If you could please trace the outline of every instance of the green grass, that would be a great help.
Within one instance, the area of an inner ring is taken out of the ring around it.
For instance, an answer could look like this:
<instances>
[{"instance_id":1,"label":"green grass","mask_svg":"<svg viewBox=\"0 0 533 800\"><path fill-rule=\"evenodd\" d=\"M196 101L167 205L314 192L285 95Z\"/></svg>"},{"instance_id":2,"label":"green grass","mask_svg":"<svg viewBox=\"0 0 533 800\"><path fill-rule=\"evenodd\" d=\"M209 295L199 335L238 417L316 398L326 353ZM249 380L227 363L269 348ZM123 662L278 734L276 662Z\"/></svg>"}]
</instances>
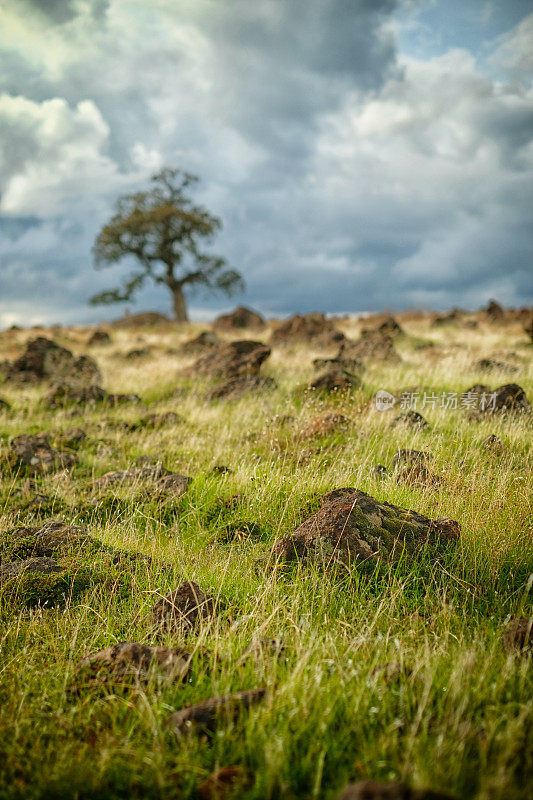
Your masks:
<instances>
[{"instance_id":1,"label":"green grass","mask_svg":"<svg viewBox=\"0 0 533 800\"><path fill-rule=\"evenodd\" d=\"M85 526L106 546L152 556L153 565L131 562L125 584L120 575L93 583L89 589L45 607L22 608L7 596L0 598L0 798L195 798L198 785L219 766L242 765L256 775L253 789L236 789L235 798L335 798L349 779L404 780L412 786L445 789L462 798L516 800L527 797L533 786L533 676L531 659L511 655L503 649L500 634L509 615L531 616L533 549L531 517L531 426L526 418L469 421L462 410L422 409L432 428L418 432L390 426L394 412L377 413L370 402L377 388L397 389L418 384L436 391L462 391L480 379L492 386L517 380L532 400L531 350L517 328L482 328L465 336L459 329L428 329L424 320L405 325L412 336L398 343L404 362L394 367L372 365L363 375L363 387L349 396L324 397L303 393L315 352L302 347L275 351L263 370L279 383L276 392L231 402L206 402L203 398L209 383L179 377L186 360L164 354L187 337L186 331L143 332L144 341L157 350L153 358L134 365L112 356L137 344L133 333L117 332L114 347L95 349L107 390L139 393L150 412L174 410L185 418L186 425L125 432L121 422L133 423L147 412L134 406L90 410L73 417L71 409L47 410L42 401L45 387L18 389L2 384L0 393L13 407L0 415L0 533L54 516ZM350 485L384 500L434 516L449 516L462 524L460 545L437 561L428 554L416 563L368 573L356 570L325 574L303 566L274 574L265 564L269 546L316 510L320 493ZM83 655L124 640L208 649L209 660L197 659L186 683L169 685L154 678L147 687L84 693L77 698L69 691L75 664ZM78 464L71 474L34 477L38 490L52 497L45 514L23 510L32 493L9 462L9 438L20 433L67 429L81 425L89 436L77 450ZM226 610L197 633L155 637L148 616L155 599L188 578L227 601ZM269 699L210 737L176 739L164 724L172 711L219 694L265 685ZM146 453L194 480L183 498L159 502L141 485L95 494L91 482L109 470L124 468ZM444 476L446 484L431 489L372 479L371 468L379 462L389 467L399 447L427 450L433 454L431 470ZM522 369L517 377L483 376L470 370L472 361L505 349L517 352ZM306 422L323 410L337 410L353 421L352 427L326 436L300 438ZM239 658L251 639L280 637L287 649L256 662ZM481 441L493 432L506 444L502 456L482 450ZM74 349L88 334L72 329L65 344ZM433 351L416 351L416 340L432 338L438 346ZM0 340L0 359L17 350L10 340ZM229 465L231 474L212 474L215 464ZM382 667L390 663L402 665L393 675Z\"/></svg>"}]
</instances>

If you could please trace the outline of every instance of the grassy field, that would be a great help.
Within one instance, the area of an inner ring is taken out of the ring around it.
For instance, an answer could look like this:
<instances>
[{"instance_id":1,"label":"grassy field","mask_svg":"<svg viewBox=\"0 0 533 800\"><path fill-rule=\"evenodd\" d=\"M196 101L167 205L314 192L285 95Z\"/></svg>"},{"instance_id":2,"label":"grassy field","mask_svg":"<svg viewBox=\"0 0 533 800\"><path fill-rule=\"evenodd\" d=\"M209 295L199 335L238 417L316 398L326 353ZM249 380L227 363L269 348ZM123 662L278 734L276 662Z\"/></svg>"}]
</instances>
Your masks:
<instances>
[{"instance_id":1,"label":"grassy field","mask_svg":"<svg viewBox=\"0 0 533 800\"><path fill-rule=\"evenodd\" d=\"M372 398L378 389L396 390L417 385L437 393L462 392L474 383L519 383L533 401L532 349L518 324L430 327L428 319L401 320L407 335L397 342L401 365L369 364L361 388L346 395L319 395L302 390L313 375L312 358L322 353L303 346L274 349L262 372L275 378L278 389L232 401L206 402L210 381L183 377L183 368L193 361L174 354L178 345L199 331L199 327L113 331L113 345L89 350L100 366L107 391L139 393L148 411L130 403L116 408L46 408L42 400L46 387L0 386L0 394L12 407L0 413L0 532L53 517L85 526L106 545L152 556L152 564L133 563L126 582L108 580L57 606L27 608L0 597L0 798L195 798L199 785L218 767L241 765L255 777L252 786L236 786L232 797L334 799L349 781L371 778L445 790L460 798L513 800L533 794L533 675L531 659L505 650L501 633L510 615L531 616L532 558L530 421L526 417L470 419L463 409L423 408L429 431L390 426L396 411L377 412ZM436 517L452 517L463 526L459 544L441 560L425 559L386 570L325 572L303 565L284 572L271 570L266 557L271 545L316 510L321 493L343 486L360 488L377 498ZM71 695L74 667L82 656L123 640L184 647L199 653L186 683L167 683L154 676L146 686ZM74 470L36 477L37 490L52 498L42 511L23 510L34 491L10 464L10 439L20 433L60 432L77 426L86 431ZM224 610L193 634L155 636L148 616L154 601L186 579L227 601ZM260 686L270 690L264 702L207 738L195 735L179 739L164 724L172 711L216 695ZM162 502L142 485L96 493L91 483L109 470L129 468L142 455L192 479L188 492L179 500ZM440 485L423 487L371 477L374 464L391 465L393 454L404 446L432 452L432 470L444 478ZM351 420L351 425L322 436L305 435L308 421L325 410L336 410ZM185 422L153 429L125 427L149 412L179 412ZM488 355L519 366L516 376L475 373L471 363ZM283 640L284 653L266 652L256 660L239 657L249 642L270 637ZM77 353L86 352L87 329L56 330L55 340ZM33 332L19 331L0 338L0 359L14 357ZM504 442L502 454L482 448L482 440L493 432ZM130 362L122 355L135 347L151 348L150 355ZM345 320L339 327L355 339L359 323ZM214 465L227 465L232 472L213 473Z\"/></svg>"}]
</instances>

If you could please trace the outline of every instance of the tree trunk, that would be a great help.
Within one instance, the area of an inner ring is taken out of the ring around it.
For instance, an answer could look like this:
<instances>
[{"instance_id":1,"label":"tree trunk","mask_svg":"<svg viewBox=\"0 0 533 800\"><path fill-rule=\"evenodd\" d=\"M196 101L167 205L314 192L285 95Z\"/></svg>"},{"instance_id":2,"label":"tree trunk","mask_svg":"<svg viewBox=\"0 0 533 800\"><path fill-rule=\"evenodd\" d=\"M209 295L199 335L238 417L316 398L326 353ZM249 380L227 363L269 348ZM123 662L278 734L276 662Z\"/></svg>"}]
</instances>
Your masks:
<instances>
[{"instance_id":1,"label":"tree trunk","mask_svg":"<svg viewBox=\"0 0 533 800\"><path fill-rule=\"evenodd\" d=\"M172 293L174 316L176 320L181 323L189 322L188 317L186 303L182 288L180 284L175 284L170 287Z\"/></svg>"}]
</instances>

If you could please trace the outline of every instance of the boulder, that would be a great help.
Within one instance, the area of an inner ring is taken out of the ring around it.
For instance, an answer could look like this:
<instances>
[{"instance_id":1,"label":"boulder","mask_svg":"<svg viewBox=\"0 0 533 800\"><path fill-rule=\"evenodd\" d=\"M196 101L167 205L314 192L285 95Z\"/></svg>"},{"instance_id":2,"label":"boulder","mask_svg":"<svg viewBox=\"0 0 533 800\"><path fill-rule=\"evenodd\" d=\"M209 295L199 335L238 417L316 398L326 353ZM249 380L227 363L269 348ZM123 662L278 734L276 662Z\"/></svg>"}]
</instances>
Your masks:
<instances>
[{"instance_id":1,"label":"boulder","mask_svg":"<svg viewBox=\"0 0 533 800\"><path fill-rule=\"evenodd\" d=\"M408 410L401 413L393 419L392 426L402 425L414 429L429 429L429 424L421 414L412 410Z\"/></svg>"},{"instance_id":2,"label":"boulder","mask_svg":"<svg viewBox=\"0 0 533 800\"><path fill-rule=\"evenodd\" d=\"M253 777L252 773L241 766L230 766L220 768L210 775L203 783L198 786L197 792L200 800L223 800L227 797L235 797L235 793L236 787L240 787L240 790L249 789L253 784Z\"/></svg>"},{"instance_id":3,"label":"boulder","mask_svg":"<svg viewBox=\"0 0 533 800\"><path fill-rule=\"evenodd\" d=\"M134 467L127 469L108 472L93 482L93 488L99 490L131 484L151 482L158 493L179 497L185 493L192 479L172 472L166 469L159 462L153 465Z\"/></svg>"},{"instance_id":4,"label":"boulder","mask_svg":"<svg viewBox=\"0 0 533 800\"><path fill-rule=\"evenodd\" d=\"M362 361L353 357L347 356L337 356L330 358L317 358L313 360L313 365L315 369L331 370L334 369L341 370L344 372L352 374L357 374L364 371L365 367Z\"/></svg>"},{"instance_id":5,"label":"boulder","mask_svg":"<svg viewBox=\"0 0 533 800\"><path fill-rule=\"evenodd\" d=\"M216 613L217 601L205 593L196 582L187 581L165 596L161 597L155 604L152 610L152 620L157 627L181 630L191 630L199 626L201 622L206 621L214 617Z\"/></svg>"},{"instance_id":6,"label":"boulder","mask_svg":"<svg viewBox=\"0 0 533 800\"><path fill-rule=\"evenodd\" d=\"M97 540L89 536L85 528L65 523L59 520L52 519L46 521L42 525L18 527L2 535L0 542L0 555L3 561L7 554L10 559L27 557L56 558L81 549L88 542L100 544Z\"/></svg>"},{"instance_id":7,"label":"boulder","mask_svg":"<svg viewBox=\"0 0 533 800\"><path fill-rule=\"evenodd\" d=\"M168 720L169 727L179 736L191 731L206 732L213 732L221 723L233 721L239 713L260 702L266 695L266 689L257 689L242 691L233 694L220 697L215 697L173 713Z\"/></svg>"},{"instance_id":8,"label":"boulder","mask_svg":"<svg viewBox=\"0 0 533 800\"><path fill-rule=\"evenodd\" d=\"M31 557L26 559L6 563L0 565L0 585L10 578L16 578L25 573L32 573L49 574L61 572L61 567L55 559L48 557Z\"/></svg>"},{"instance_id":9,"label":"boulder","mask_svg":"<svg viewBox=\"0 0 533 800\"><path fill-rule=\"evenodd\" d=\"M299 438L310 438L314 436L322 436L331 434L340 431L345 431L352 425L352 421L338 412L334 411L328 411L318 415L309 421L301 430L299 434Z\"/></svg>"},{"instance_id":10,"label":"boulder","mask_svg":"<svg viewBox=\"0 0 533 800\"><path fill-rule=\"evenodd\" d=\"M99 346L111 344L111 338L110 334L106 331L102 329L95 329L91 334L88 339L86 343L88 347Z\"/></svg>"},{"instance_id":11,"label":"boulder","mask_svg":"<svg viewBox=\"0 0 533 800\"><path fill-rule=\"evenodd\" d=\"M390 363L399 363L401 360L394 347L393 339L389 334L377 329L363 329L358 340L354 341L350 340L346 340L341 343L340 349L337 358L341 359L352 358L363 361L363 363L374 361L380 361Z\"/></svg>"},{"instance_id":12,"label":"boulder","mask_svg":"<svg viewBox=\"0 0 533 800\"><path fill-rule=\"evenodd\" d=\"M523 388L516 384L512 383L496 387L495 394L494 411L506 414L511 414L526 413L531 411L531 407ZM489 402L487 411L491 410Z\"/></svg>"},{"instance_id":13,"label":"boulder","mask_svg":"<svg viewBox=\"0 0 533 800\"><path fill-rule=\"evenodd\" d=\"M51 340L44 337L39 337L27 342L24 353L7 367L6 380L19 383L36 383L46 380L62 381L72 386L88 386L100 381L101 377L97 364L91 357L84 355L76 357L68 350Z\"/></svg>"},{"instance_id":14,"label":"boulder","mask_svg":"<svg viewBox=\"0 0 533 800\"><path fill-rule=\"evenodd\" d=\"M97 687L102 685L128 681L141 682L146 683L153 673L174 680L182 680L189 674L193 655L180 648L170 648L133 642L120 642L112 646L83 657L76 665L74 683L77 690Z\"/></svg>"},{"instance_id":15,"label":"boulder","mask_svg":"<svg viewBox=\"0 0 533 800\"><path fill-rule=\"evenodd\" d=\"M476 361L472 366L473 371L490 372L499 371L512 373L516 373L520 370L518 367L490 358L486 358Z\"/></svg>"},{"instance_id":16,"label":"boulder","mask_svg":"<svg viewBox=\"0 0 533 800\"><path fill-rule=\"evenodd\" d=\"M222 341L217 334L211 331L203 331L196 337L181 344L178 351L182 355L201 355L222 344Z\"/></svg>"},{"instance_id":17,"label":"boulder","mask_svg":"<svg viewBox=\"0 0 533 800\"><path fill-rule=\"evenodd\" d=\"M274 544L271 550L272 557L283 562L298 560L328 564L337 563L351 565L361 562L396 561L403 552L412 557L421 554L428 546L436 548L457 541L460 535L460 524L447 518L432 520L419 513L376 500L364 492L351 488L344 488L327 493L322 497L320 510L307 519L293 532Z\"/></svg>"},{"instance_id":18,"label":"boulder","mask_svg":"<svg viewBox=\"0 0 533 800\"><path fill-rule=\"evenodd\" d=\"M151 312L142 312L135 314L128 314L112 322L111 327L119 329L125 329L143 327L157 327L163 325L167 325L172 321L160 312Z\"/></svg>"},{"instance_id":19,"label":"boulder","mask_svg":"<svg viewBox=\"0 0 533 800\"><path fill-rule=\"evenodd\" d=\"M503 320L505 316L505 312L501 305L500 305L494 300L490 300L485 310L486 315L491 322L499 322Z\"/></svg>"},{"instance_id":20,"label":"boulder","mask_svg":"<svg viewBox=\"0 0 533 800\"><path fill-rule=\"evenodd\" d=\"M265 321L261 315L250 309L241 306L231 313L219 316L213 323L213 330L228 331L237 330L245 328L254 329L262 329L265 325Z\"/></svg>"},{"instance_id":21,"label":"boulder","mask_svg":"<svg viewBox=\"0 0 533 800\"><path fill-rule=\"evenodd\" d=\"M225 343L217 347L201 358L186 372L190 375L205 375L227 379L240 377L258 376L261 365L269 357L271 352L270 348L260 342L249 340L240 340L229 343Z\"/></svg>"},{"instance_id":22,"label":"boulder","mask_svg":"<svg viewBox=\"0 0 533 800\"><path fill-rule=\"evenodd\" d=\"M69 469L76 465L76 459L72 454L61 452L51 447L48 440L48 435L44 433L38 434L23 434L15 437L10 445L15 458L16 466L32 473L49 473L63 469Z\"/></svg>"},{"instance_id":23,"label":"boulder","mask_svg":"<svg viewBox=\"0 0 533 800\"><path fill-rule=\"evenodd\" d=\"M336 329L333 322L320 313L312 313L305 315L296 315L284 321L278 323L272 333L270 339L271 345L289 345L302 343L321 348L337 346L347 337Z\"/></svg>"},{"instance_id":24,"label":"boulder","mask_svg":"<svg viewBox=\"0 0 533 800\"><path fill-rule=\"evenodd\" d=\"M348 391L354 389L358 389L362 385L361 380L358 376L345 372L341 369L335 368L322 373L307 386L307 391L328 392L337 392Z\"/></svg>"},{"instance_id":25,"label":"boulder","mask_svg":"<svg viewBox=\"0 0 533 800\"><path fill-rule=\"evenodd\" d=\"M274 379L270 377L258 376L245 376L232 378L217 385L208 391L206 395L206 400L227 399L237 399L249 393L262 393L276 389L276 383Z\"/></svg>"}]
</instances>

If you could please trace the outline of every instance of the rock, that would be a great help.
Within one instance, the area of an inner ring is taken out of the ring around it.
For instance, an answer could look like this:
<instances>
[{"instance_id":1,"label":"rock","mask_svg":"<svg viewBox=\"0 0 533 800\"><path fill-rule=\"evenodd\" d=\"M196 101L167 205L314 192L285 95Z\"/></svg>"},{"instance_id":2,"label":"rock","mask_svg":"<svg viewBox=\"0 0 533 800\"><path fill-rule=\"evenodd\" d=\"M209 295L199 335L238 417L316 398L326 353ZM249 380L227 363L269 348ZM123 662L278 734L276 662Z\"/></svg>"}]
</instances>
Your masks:
<instances>
[{"instance_id":1,"label":"rock","mask_svg":"<svg viewBox=\"0 0 533 800\"><path fill-rule=\"evenodd\" d=\"M383 480L387 478L388 474L387 468L384 465L378 464L372 468L371 473L371 477L377 480Z\"/></svg>"},{"instance_id":2,"label":"rock","mask_svg":"<svg viewBox=\"0 0 533 800\"><path fill-rule=\"evenodd\" d=\"M124 404L129 403L138 404L142 402L140 397L137 394L131 393L124 394L120 393L105 393L104 400L108 405L115 406Z\"/></svg>"},{"instance_id":3,"label":"rock","mask_svg":"<svg viewBox=\"0 0 533 800\"><path fill-rule=\"evenodd\" d=\"M231 474L232 472L231 468L225 465L214 465L211 471L212 473L220 475L225 474Z\"/></svg>"},{"instance_id":4,"label":"rock","mask_svg":"<svg viewBox=\"0 0 533 800\"><path fill-rule=\"evenodd\" d=\"M412 789L405 784L398 782L384 783L365 780L357 783L346 786L336 800L454 800L449 794L438 791L422 789L418 790Z\"/></svg>"},{"instance_id":5,"label":"rock","mask_svg":"<svg viewBox=\"0 0 533 800\"><path fill-rule=\"evenodd\" d=\"M409 411L402 412L396 417L394 419L392 424L393 426L400 425L404 425L410 428L417 429L429 429L429 424L421 414L412 410L407 410Z\"/></svg>"},{"instance_id":6,"label":"rock","mask_svg":"<svg viewBox=\"0 0 533 800\"><path fill-rule=\"evenodd\" d=\"M396 473L396 480L410 485L427 486L435 487L444 484L444 479L440 476L430 471L424 464L417 462L406 464L399 468Z\"/></svg>"},{"instance_id":7,"label":"rock","mask_svg":"<svg viewBox=\"0 0 533 800\"><path fill-rule=\"evenodd\" d=\"M77 690L97 687L105 684L128 681L146 682L152 673L159 674L168 679L183 680L189 673L193 655L182 649L153 646L135 642L121 642L84 657L75 666L75 685Z\"/></svg>"},{"instance_id":8,"label":"rock","mask_svg":"<svg viewBox=\"0 0 533 800\"><path fill-rule=\"evenodd\" d=\"M332 321L326 318L324 314L315 313L304 315L296 315L284 321L278 323L272 333L270 339L271 345L289 345L303 343L322 348L338 345L347 337L336 329Z\"/></svg>"},{"instance_id":9,"label":"rock","mask_svg":"<svg viewBox=\"0 0 533 800\"><path fill-rule=\"evenodd\" d=\"M124 470L111 471L94 481L93 488L100 490L112 487L137 483L154 482L154 487L159 493L172 495L178 497L185 493L192 479L172 472L166 469L159 462L153 465L134 467Z\"/></svg>"},{"instance_id":10,"label":"rock","mask_svg":"<svg viewBox=\"0 0 533 800\"><path fill-rule=\"evenodd\" d=\"M516 373L519 371L518 367L490 358L485 358L475 362L472 366L472 369L476 371L487 372L500 371L512 373Z\"/></svg>"},{"instance_id":11,"label":"rock","mask_svg":"<svg viewBox=\"0 0 533 800\"><path fill-rule=\"evenodd\" d=\"M175 412L171 411L151 414L130 425L130 430L137 430L145 428L158 428L168 426L181 425L185 423L185 419Z\"/></svg>"},{"instance_id":12,"label":"rock","mask_svg":"<svg viewBox=\"0 0 533 800\"><path fill-rule=\"evenodd\" d=\"M201 358L191 367L186 372L190 375L207 375L227 379L239 377L257 376L264 361L269 357L271 352L270 348L260 342L249 340L242 340L233 342L222 344Z\"/></svg>"},{"instance_id":13,"label":"rock","mask_svg":"<svg viewBox=\"0 0 533 800\"><path fill-rule=\"evenodd\" d=\"M287 652L286 644L279 638L270 638L252 641L245 647L240 656L239 661L245 662L251 658L257 665L264 661L265 657L277 657Z\"/></svg>"},{"instance_id":14,"label":"rock","mask_svg":"<svg viewBox=\"0 0 533 800\"><path fill-rule=\"evenodd\" d=\"M10 410L10 404L4 399L0 397L0 412Z\"/></svg>"},{"instance_id":15,"label":"rock","mask_svg":"<svg viewBox=\"0 0 533 800\"><path fill-rule=\"evenodd\" d=\"M523 653L533 653L533 619L523 618L512 618L507 624L504 633L503 641L506 649L517 651Z\"/></svg>"},{"instance_id":16,"label":"rock","mask_svg":"<svg viewBox=\"0 0 533 800\"><path fill-rule=\"evenodd\" d=\"M48 473L64 469L69 469L76 465L76 458L71 454L61 452L51 447L46 433L32 435L28 434L23 434L16 437L11 444L11 448L16 460L16 465L32 473Z\"/></svg>"},{"instance_id":17,"label":"rock","mask_svg":"<svg viewBox=\"0 0 533 800\"><path fill-rule=\"evenodd\" d=\"M87 341L87 346L89 347L107 345L111 344L111 337L108 332L102 329L95 329L92 333Z\"/></svg>"},{"instance_id":18,"label":"rock","mask_svg":"<svg viewBox=\"0 0 533 800\"><path fill-rule=\"evenodd\" d=\"M496 387L495 394L494 411L504 413L516 414L521 413L526 413L531 411L531 407L523 388L516 384L512 383ZM486 410L490 412L490 403Z\"/></svg>"},{"instance_id":19,"label":"rock","mask_svg":"<svg viewBox=\"0 0 533 800\"><path fill-rule=\"evenodd\" d=\"M360 388L362 382L358 376L347 373L340 369L334 369L326 371L320 375L307 386L307 391L342 392Z\"/></svg>"},{"instance_id":20,"label":"rock","mask_svg":"<svg viewBox=\"0 0 533 800\"><path fill-rule=\"evenodd\" d=\"M224 767L211 774L198 788L198 797L202 800L222 800L229 796L235 796L235 788L239 785L241 791L251 788L253 781L253 774L241 766Z\"/></svg>"},{"instance_id":21,"label":"rock","mask_svg":"<svg viewBox=\"0 0 533 800\"><path fill-rule=\"evenodd\" d=\"M0 584L10 578L15 578L26 572L33 573L49 574L61 572L61 567L55 559L47 557L31 557L26 559L12 562L0 565Z\"/></svg>"},{"instance_id":22,"label":"rock","mask_svg":"<svg viewBox=\"0 0 533 800\"><path fill-rule=\"evenodd\" d=\"M355 374L362 372L365 368L363 363L361 360L347 356L337 356L330 358L317 358L313 360L313 366L317 369L323 369L328 370L337 369L348 373Z\"/></svg>"},{"instance_id":23,"label":"rock","mask_svg":"<svg viewBox=\"0 0 533 800\"><path fill-rule=\"evenodd\" d=\"M390 337L395 338L405 335L403 330L395 318L391 315L379 315L375 318L369 317L364 319L365 325L362 330L362 333L371 333L376 331ZM371 323L369 327L367 327L367 323Z\"/></svg>"},{"instance_id":24,"label":"rock","mask_svg":"<svg viewBox=\"0 0 533 800\"><path fill-rule=\"evenodd\" d=\"M255 329L259 329L265 327L265 321L261 315L247 308L240 306L234 312L224 315L219 316L213 323L213 330L229 331L244 328Z\"/></svg>"},{"instance_id":25,"label":"rock","mask_svg":"<svg viewBox=\"0 0 533 800\"><path fill-rule=\"evenodd\" d=\"M24 507L24 510L28 512L41 511L46 508L50 506L52 502L52 498L48 495L43 493L36 493L27 503Z\"/></svg>"},{"instance_id":26,"label":"rock","mask_svg":"<svg viewBox=\"0 0 533 800\"><path fill-rule=\"evenodd\" d=\"M260 376L246 376L240 377L232 378L214 387L207 392L206 397L207 400L225 399L237 399L247 394L255 392L265 392L270 391L276 388L276 383L273 378Z\"/></svg>"},{"instance_id":27,"label":"rock","mask_svg":"<svg viewBox=\"0 0 533 800\"><path fill-rule=\"evenodd\" d=\"M52 386L46 396L46 403L51 408L57 408L68 404L89 405L93 405L106 399L107 393L100 387L95 385L79 388L73 388L67 384L60 383Z\"/></svg>"},{"instance_id":28,"label":"rock","mask_svg":"<svg viewBox=\"0 0 533 800\"><path fill-rule=\"evenodd\" d=\"M435 315L431 323L431 327L439 327L450 324L456 323L461 318L462 314L458 309L452 309L451 311L440 314Z\"/></svg>"},{"instance_id":29,"label":"rock","mask_svg":"<svg viewBox=\"0 0 533 800\"><path fill-rule=\"evenodd\" d=\"M490 321L494 322L498 322L503 320L505 316L505 313L502 307L494 300L490 300L485 310L485 312Z\"/></svg>"},{"instance_id":30,"label":"rock","mask_svg":"<svg viewBox=\"0 0 533 800\"><path fill-rule=\"evenodd\" d=\"M19 383L37 383L44 380L51 379L65 382L72 386L84 386L93 384L101 380L100 372L94 359L88 356L75 357L69 350L44 337L39 337L27 342L24 353L10 365L7 371L6 380Z\"/></svg>"},{"instance_id":31,"label":"rock","mask_svg":"<svg viewBox=\"0 0 533 800\"><path fill-rule=\"evenodd\" d=\"M408 555L415 556L423 551L428 544L434 547L458 541L460 533L460 524L447 518L432 520L419 513L389 504L379 502L364 492L351 488L344 488L327 493L321 499L322 507L297 528L274 545L271 550L272 558L285 562L297 560L350 565L366 561L395 561L405 550Z\"/></svg>"},{"instance_id":32,"label":"rock","mask_svg":"<svg viewBox=\"0 0 533 800\"><path fill-rule=\"evenodd\" d=\"M126 360L133 361L145 358L151 355L150 349L146 348L137 348L139 349L134 349L126 353L124 357Z\"/></svg>"},{"instance_id":33,"label":"rock","mask_svg":"<svg viewBox=\"0 0 533 800\"><path fill-rule=\"evenodd\" d=\"M399 363L401 360L394 347L393 338L389 335L378 329L362 329L359 340L353 341L349 340L345 340L341 345L337 358L341 359L345 359L349 357L363 361L364 363L374 361L381 361L389 363Z\"/></svg>"},{"instance_id":34,"label":"rock","mask_svg":"<svg viewBox=\"0 0 533 800\"><path fill-rule=\"evenodd\" d=\"M352 424L352 420L337 412L333 411L327 411L315 417L306 424L299 434L299 438L309 438L315 436L321 436L348 429Z\"/></svg>"},{"instance_id":35,"label":"rock","mask_svg":"<svg viewBox=\"0 0 533 800\"><path fill-rule=\"evenodd\" d=\"M145 327L158 327L162 325L168 325L171 321L168 317L158 312L143 312L135 314L128 314L123 317L112 322L111 325L113 328L122 329Z\"/></svg>"},{"instance_id":36,"label":"rock","mask_svg":"<svg viewBox=\"0 0 533 800\"><path fill-rule=\"evenodd\" d=\"M183 583L176 589L157 601L152 610L152 619L156 626L166 628L191 630L199 626L203 622L215 617L217 606L216 600L204 593L197 583L189 581Z\"/></svg>"},{"instance_id":37,"label":"rock","mask_svg":"<svg viewBox=\"0 0 533 800\"><path fill-rule=\"evenodd\" d=\"M67 553L79 550L86 542L101 544L96 540L89 536L85 528L73 525L69 525L59 520L50 519L40 525L19 527L2 535L1 546L2 560L7 551L11 559L32 556L49 558L62 556Z\"/></svg>"},{"instance_id":38,"label":"rock","mask_svg":"<svg viewBox=\"0 0 533 800\"><path fill-rule=\"evenodd\" d=\"M173 713L168 720L168 725L178 735L182 735L190 731L212 732L222 723L231 721L236 718L241 711L248 709L262 700L266 695L266 689L260 689L241 691L234 694L213 698Z\"/></svg>"},{"instance_id":39,"label":"rock","mask_svg":"<svg viewBox=\"0 0 533 800\"><path fill-rule=\"evenodd\" d=\"M213 331L203 331L196 337L181 344L178 352L182 355L200 355L222 344L222 340Z\"/></svg>"},{"instance_id":40,"label":"rock","mask_svg":"<svg viewBox=\"0 0 533 800\"><path fill-rule=\"evenodd\" d=\"M73 448L77 448L81 443L87 439L87 435L83 429L78 427L76 428L72 428L58 434L57 437L62 445Z\"/></svg>"}]
</instances>

